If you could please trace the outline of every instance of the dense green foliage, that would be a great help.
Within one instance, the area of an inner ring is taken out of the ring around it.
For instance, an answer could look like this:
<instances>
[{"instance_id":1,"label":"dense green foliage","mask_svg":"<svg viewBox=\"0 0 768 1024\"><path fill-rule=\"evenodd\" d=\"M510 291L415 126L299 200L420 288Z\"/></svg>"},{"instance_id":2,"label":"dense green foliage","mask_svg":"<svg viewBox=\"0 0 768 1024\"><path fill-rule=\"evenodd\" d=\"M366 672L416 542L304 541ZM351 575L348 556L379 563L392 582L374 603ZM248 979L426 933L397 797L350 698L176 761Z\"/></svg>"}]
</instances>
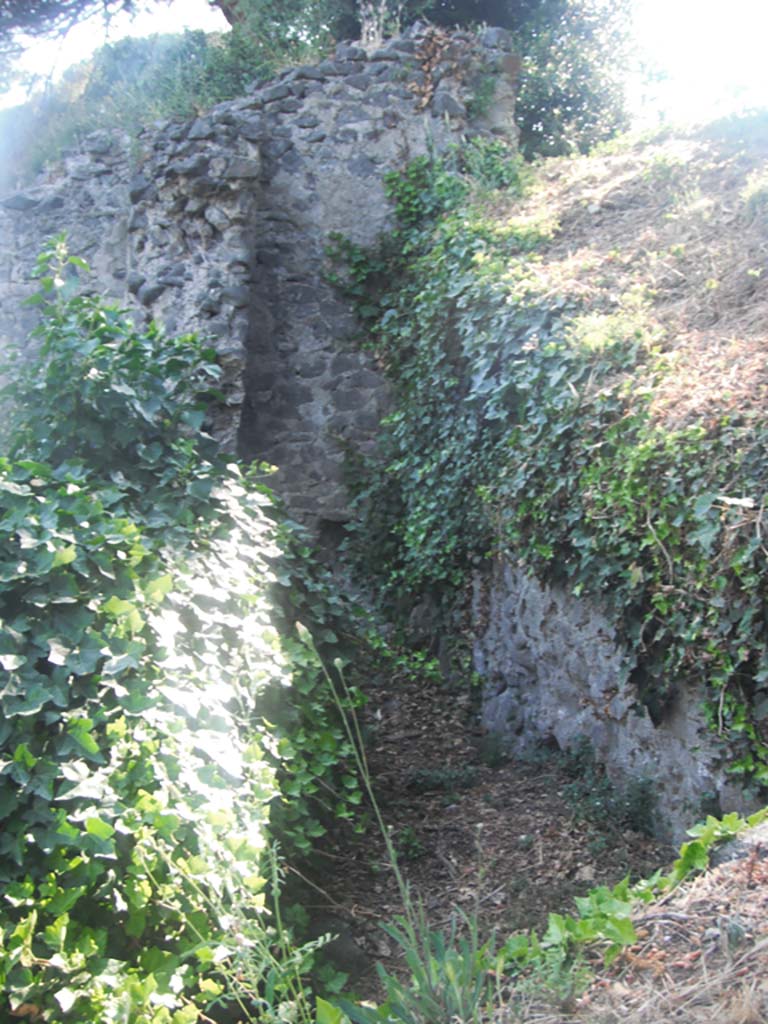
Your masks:
<instances>
[{"instance_id":1,"label":"dense green foliage","mask_svg":"<svg viewBox=\"0 0 768 1024\"><path fill-rule=\"evenodd\" d=\"M325 683L316 652L291 626L300 613L313 626L320 646L338 653L333 607L297 536L283 525L282 558L271 497L262 484L219 456L204 430L205 408L214 400L217 369L212 352L193 336L170 339L154 328L138 332L120 311L69 291L82 267L57 241L41 260L39 300L43 315L32 353L21 353L7 390L5 456L0 462L0 663L3 672L0 717L0 1013L25 1003L55 1020L184 1023L238 1002L241 1014L271 1021L283 1003L301 1001L312 950L290 950L265 905L266 875L274 880L267 830L270 820L289 849L307 852L329 812L350 817L362 798L356 780L342 768L351 749Z\"/></svg>"},{"instance_id":2,"label":"dense green foliage","mask_svg":"<svg viewBox=\"0 0 768 1024\"><path fill-rule=\"evenodd\" d=\"M520 150L527 157L587 152L591 147L628 127L623 78L628 63L630 11L627 0L607 4L601 0L546 0L534 6L512 26L523 61L516 104L516 118L520 131Z\"/></svg>"},{"instance_id":3,"label":"dense green foliage","mask_svg":"<svg viewBox=\"0 0 768 1024\"><path fill-rule=\"evenodd\" d=\"M415 593L444 593L451 602L480 561L501 554L575 593L593 596L608 609L632 656L632 678L639 699L659 721L679 686L703 684L713 725L727 743L732 768L760 782L768 781L768 688L766 552L759 524L768 482L765 423L752 414L673 429L660 425L648 411L654 383L668 372L642 290L622 295L611 310L590 311L574 298L558 297L537 271L536 249L554 229L549 224L488 216L495 200L474 189L460 165L421 161L387 184L399 220L395 232L372 253L337 244L336 253L348 259L348 283L369 329L369 343L391 377L398 403L384 423L377 456L354 469L362 519L350 542L363 572L379 578L392 608L410 607Z\"/></svg>"}]
</instances>

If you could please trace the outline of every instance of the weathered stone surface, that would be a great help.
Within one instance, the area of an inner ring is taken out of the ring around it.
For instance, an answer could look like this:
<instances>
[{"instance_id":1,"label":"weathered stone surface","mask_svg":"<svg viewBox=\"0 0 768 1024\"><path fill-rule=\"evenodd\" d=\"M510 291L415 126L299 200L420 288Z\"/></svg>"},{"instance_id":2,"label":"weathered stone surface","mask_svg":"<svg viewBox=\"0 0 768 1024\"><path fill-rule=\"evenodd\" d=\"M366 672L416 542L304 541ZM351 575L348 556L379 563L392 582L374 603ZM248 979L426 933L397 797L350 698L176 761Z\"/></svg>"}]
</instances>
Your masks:
<instances>
[{"instance_id":1,"label":"weathered stone surface","mask_svg":"<svg viewBox=\"0 0 768 1024\"><path fill-rule=\"evenodd\" d=\"M346 61L357 60L364 60L368 57L366 51L361 47L345 43L337 44L335 54L337 59Z\"/></svg>"},{"instance_id":2,"label":"weathered stone surface","mask_svg":"<svg viewBox=\"0 0 768 1024\"><path fill-rule=\"evenodd\" d=\"M197 140L206 139L212 137L215 131L214 125L211 120L202 118L194 121L189 130L188 137L191 140Z\"/></svg>"},{"instance_id":3,"label":"weathered stone surface","mask_svg":"<svg viewBox=\"0 0 768 1024\"><path fill-rule=\"evenodd\" d=\"M700 816L704 794L718 794L724 812L733 808L734 791L720 761L720 751L701 711L702 693L681 692L661 723L654 725L629 681L631 665L609 619L600 608L557 587L546 587L514 566L502 563L476 578L473 611L475 625L474 666L483 679L483 727L501 737L509 752L521 756L547 740L566 750L584 736L597 756L620 781L650 779L656 792L660 832L679 840L692 820Z\"/></svg>"},{"instance_id":4,"label":"weathered stone surface","mask_svg":"<svg viewBox=\"0 0 768 1024\"><path fill-rule=\"evenodd\" d=\"M388 50L396 54L415 54L418 48L418 44L414 39L402 38L393 40L389 45Z\"/></svg>"},{"instance_id":5,"label":"weathered stone surface","mask_svg":"<svg viewBox=\"0 0 768 1024\"><path fill-rule=\"evenodd\" d=\"M187 158L171 162L166 169L169 174L175 174L187 176L195 176L204 174L208 169L208 158L203 154L195 154Z\"/></svg>"},{"instance_id":6,"label":"weathered stone surface","mask_svg":"<svg viewBox=\"0 0 768 1024\"><path fill-rule=\"evenodd\" d=\"M237 129L239 134L246 140L257 142L262 140L264 133L264 120L259 116L253 116L238 122Z\"/></svg>"},{"instance_id":7,"label":"weathered stone surface","mask_svg":"<svg viewBox=\"0 0 768 1024\"><path fill-rule=\"evenodd\" d=\"M144 283L146 279L144 275L133 269L127 276L127 285L128 291L132 294L136 294Z\"/></svg>"},{"instance_id":8,"label":"weathered stone surface","mask_svg":"<svg viewBox=\"0 0 768 1024\"><path fill-rule=\"evenodd\" d=\"M144 283L138 290L138 300L145 306L149 306L164 293L165 289L165 285L157 283Z\"/></svg>"},{"instance_id":9,"label":"weathered stone surface","mask_svg":"<svg viewBox=\"0 0 768 1024\"><path fill-rule=\"evenodd\" d=\"M230 225L231 221L228 213L223 207L212 205L206 208L204 214L205 220L218 230L222 230Z\"/></svg>"},{"instance_id":10,"label":"weathered stone surface","mask_svg":"<svg viewBox=\"0 0 768 1024\"><path fill-rule=\"evenodd\" d=\"M371 158L365 155L361 155L354 158L347 163L347 168L351 174L357 177L369 177L378 173L378 167Z\"/></svg>"},{"instance_id":11,"label":"weathered stone surface","mask_svg":"<svg viewBox=\"0 0 768 1024\"><path fill-rule=\"evenodd\" d=\"M432 105L432 112L437 116L447 115L451 117L462 118L466 116L466 107L449 92L446 90L437 90L433 98Z\"/></svg>"},{"instance_id":12,"label":"weathered stone surface","mask_svg":"<svg viewBox=\"0 0 768 1024\"><path fill-rule=\"evenodd\" d=\"M134 203L138 202L141 198L145 196L152 184L142 173L134 176L131 180L128 192L130 201Z\"/></svg>"},{"instance_id":13,"label":"weathered stone surface","mask_svg":"<svg viewBox=\"0 0 768 1024\"><path fill-rule=\"evenodd\" d=\"M304 79L308 80L323 81L325 76L318 66L304 66L295 70L295 78L300 80Z\"/></svg>"},{"instance_id":14,"label":"weathered stone surface","mask_svg":"<svg viewBox=\"0 0 768 1024\"><path fill-rule=\"evenodd\" d=\"M301 110L301 103L299 99L292 96L291 98L280 102L277 108L280 114L295 113Z\"/></svg>"},{"instance_id":15,"label":"weathered stone surface","mask_svg":"<svg viewBox=\"0 0 768 1024\"><path fill-rule=\"evenodd\" d=\"M356 74L347 76L346 81L347 85L356 89L363 91L367 90L370 86L373 80L371 75L363 73Z\"/></svg>"},{"instance_id":16,"label":"weathered stone surface","mask_svg":"<svg viewBox=\"0 0 768 1024\"><path fill-rule=\"evenodd\" d=\"M339 436L361 448L369 447L386 400L386 387L367 356L353 346L359 327L350 309L325 280L325 249L330 232L340 232L361 245L371 244L392 218L381 180L384 171L402 166L404 153L414 157L455 144L486 123L469 123L463 111L483 67L496 68L503 55L499 40L489 49L460 34L449 66L439 69L440 85L456 102L449 110L438 97L434 119L409 86L428 83L416 54L428 29L423 24L369 57L360 46L342 44L333 60L288 71L272 83L255 83L246 96L219 104L189 123L158 123L146 130L135 149L126 136L99 133L64 158L61 168L0 201L0 338L25 334L35 313L20 306L25 280L44 238L66 228L72 251L87 256L105 293L131 306L139 320L153 318L179 331L201 330L216 347L222 364L225 404L214 425L221 442L249 459L262 458L280 466L274 481L296 516L344 519L347 499L341 480ZM513 140L513 94L500 92L504 108L492 130L507 128Z\"/></svg>"},{"instance_id":17,"label":"weathered stone surface","mask_svg":"<svg viewBox=\"0 0 768 1024\"><path fill-rule=\"evenodd\" d=\"M265 104L274 102L292 97L292 92L290 86L286 84L279 84L267 88L262 91L261 98Z\"/></svg>"},{"instance_id":18,"label":"weathered stone surface","mask_svg":"<svg viewBox=\"0 0 768 1024\"><path fill-rule=\"evenodd\" d=\"M244 179L255 178L259 176L261 168L258 160L248 158L236 157L229 162L224 172L224 176L229 179L235 178Z\"/></svg>"},{"instance_id":19,"label":"weathered stone surface","mask_svg":"<svg viewBox=\"0 0 768 1024\"><path fill-rule=\"evenodd\" d=\"M224 288L221 294L224 301L229 302L237 308L243 308L247 306L250 300L251 292L249 288L244 286L236 286Z\"/></svg>"},{"instance_id":20,"label":"weathered stone surface","mask_svg":"<svg viewBox=\"0 0 768 1024\"><path fill-rule=\"evenodd\" d=\"M39 204L40 200L38 197L31 196L25 193L18 193L2 200L0 203L6 210L25 211L30 210Z\"/></svg>"}]
</instances>

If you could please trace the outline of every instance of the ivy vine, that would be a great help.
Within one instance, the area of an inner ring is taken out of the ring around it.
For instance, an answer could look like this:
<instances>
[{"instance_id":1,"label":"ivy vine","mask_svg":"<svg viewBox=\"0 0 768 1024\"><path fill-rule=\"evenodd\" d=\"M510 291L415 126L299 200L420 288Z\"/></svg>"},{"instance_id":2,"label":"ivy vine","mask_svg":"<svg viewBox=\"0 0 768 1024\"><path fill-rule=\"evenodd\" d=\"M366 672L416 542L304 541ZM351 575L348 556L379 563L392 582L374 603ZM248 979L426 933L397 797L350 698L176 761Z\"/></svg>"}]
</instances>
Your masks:
<instances>
[{"instance_id":1,"label":"ivy vine","mask_svg":"<svg viewBox=\"0 0 768 1024\"><path fill-rule=\"evenodd\" d=\"M455 603L474 568L495 554L511 559L547 581L563 582L573 593L593 596L610 611L628 651L638 700L659 721L679 687L703 685L712 726L725 743L731 769L758 783L768 783L768 688L765 499L768 489L767 431L763 421L751 414L671 429L655 420L651 402L655 384L669 372L646 296L636 289L597 312L569 293L553 294L536 274L541 246L557 227L495 219L494 214L526 181L489 182L476 172L484 156L423 158L387 180L397 226L369 252L335 243L336 279L359 304L366 330L365 341L391 379L396 404L382 425L376 453L350 465L360 512L347 545L362 574L380 579L382 596L394 613L412 607L414 595L430 592Z\"/></svg>"}]
</instances>

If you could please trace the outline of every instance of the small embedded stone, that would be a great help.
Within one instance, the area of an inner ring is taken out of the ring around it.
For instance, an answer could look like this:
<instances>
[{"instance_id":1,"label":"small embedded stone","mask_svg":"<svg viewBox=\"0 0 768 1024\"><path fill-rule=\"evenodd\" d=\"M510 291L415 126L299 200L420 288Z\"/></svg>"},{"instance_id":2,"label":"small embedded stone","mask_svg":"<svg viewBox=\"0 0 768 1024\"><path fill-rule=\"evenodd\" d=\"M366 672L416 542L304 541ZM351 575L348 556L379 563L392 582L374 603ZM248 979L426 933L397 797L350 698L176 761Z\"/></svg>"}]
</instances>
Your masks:
<instances>
[{"instance_id":1,"label":"small embedded stone","mask_svg":"<svg viewBox=\"0 0 768 1024\"><path fill-rule=\"evenodd\" d=\"M259 115L250 117L244 119L238 123L237 128L238 134L247 140L255 142L260 140L263 134L263 120Z\"/></svg>"},{"instance_id":2,"label":"small embedded stone","mask_svg":"<svg viewBox=\"0 0 768 1024\"><path fill-rule=\"evenodd\" d=\"M331 60L327 60L318 65L318 70L320 70L324 77L337 76L343 73L340 69L341 67L340 63Z\"/></svg>"},{"instance_id":3,"label":"small embedded stone","mask_svg":"<svg viewBox=\"0 0 768 1024\"><path fill-rule=\"evenodd\" d=\"M355 123L369 119L371 115L361 106L356 104L351 106L342 108L339 112L336 119L336 123L340 126L352 123Z\"/></svg>"},{"instance_id":4,"label":"small embedded stone","mask_svg":"<svg viewBox=\"0 0 768 1024\"><path fill-rule=\"evenodd\" d=\"M285 84L279 84L265 89L261 95L263 102L270 103L290 98L292 95L292 91L289 85Z\"/></svg>"},{"instance_id":5,"label":"small embedded stone","mask_svg":"<svg viewBox=\"0 0 768 1024\"><path fill-rule=\"evenodd\" d=\"M129 197L132 203L134 203L141 199L147 192L150 187L151 183L143 174L138 174L132 178L129 187Z\"/></svg>"},{"instance_id":6,"label":"small embedded stone","mask_svg":"<svg viewBox=\"0 0 768 1024\"><path fill-rule=\"evenodd\" d=\"M211 315L218 313L221 309L222 303L221 295L215 291L205 295L200 304L201 311Z\"/></svg>"},{"instance_id":7,"label":"small embedded stone","mask_svg":"<svg viewBox=\"0 0 768 1024\"><path fill-rule=\"evenodd\" d=\"M370 397L367 392L358 390L350 390L348 391L340 391L335 394L333 398L333 403L336 409L340 411L352 411L364 408L368 404Z\"/></svg>"},{"instance_id":8,"label":"small embedded stone","mask_svg":"<svg viewBox=\"0 0 768 1024\"><path fill-rule=\"evenodd\" d=\"M346 79L346 84L356 89L363 91L367 90L372 83L372 79L371 75L364 73L350 75Z\"/></svg>"},{"instance_id":9,"label":"small embedded stone","mask_svg":"<svg viewBox=\"0 0 768 1024\"><path fill-rule=\"evenodd\" d=\"M143 210L133 210L130 215L127 225L128 231L133 231L148 229L149 223L147 213Z\"/></svg>"},{"instance_id":10,"label":"small embedded stone","mask_svg":"<svg viewBox=\"0 0 768 1024\"><path fill-rule=\"evenodd\" d=\"M215 228L221 231L230 225L230 218L224 210L218 206L209 206L204 213L205 219Z\"/></svg>"},{"instance_id":11,"label":"small embedded stone","mask_svg":"<svg viewBox=\"0 0 768 1024\"><path fill-rule=\"evenodd\" d=\"M335 61L334 66L336 75L346 75L355 74L361 71L363 67L362 63L358 61Z\"/></svg>"},{"instance_id":12,"label":"small embedded stone","mask_svg":"<svg viewBox=\"0 0 768 1024\"><path fill-rule=\"evenodd\" d=\"M18 193L0 201L0 205L9 210L25 211L34 208L39 204L40 200L25 193Z\"/></svg>"},{"instance_id":13,"label":"small embedded stone","mask_svg":"<svg viewBox=\"0 0 768 1024\"><path fill-rule=\"evenodd\" d=\"M249 303L251 295L251 290L245 286L231 286L223 289L222 294L222 299L230 303L236 308L245 308Z\"/></svg>"},{"instance_id":14,"label":"small embedded stone","mask_svg":"<svg viewBox=\"0 0 768 1024\"><path fill-rule=\"evenodd\" d=\"M193 123L188 134L188 139L199 140L206 139L211 137L213 133L213 126L210 121L206 119L198 118Z\"/></svg>"},{"instance_id":15,"label":"small embedded stone","mask_svg":"<svg viewBox=\"0 0 768 1024\"><path fill-rule=\"evenodd\" d=\"M185 159L174 161L168 166L168 172L183 176L193 177L204 174L208 168L208 158L199 153L198 155Z\"/></svg>"},{"instance_id":16,"label":"small embedded stone","mask_svg":"<svg viewBox=\"0 0 768 1024\"><path fill-rule=\"evenodd\" d=\"M277 160L293 147L293 143L288 139L281 139L271 139L265 145L263 149L264 156L268 159Z\"/></svg>"},{"instance_id":17,"label":"small embedded stone","mask_svg":"<svg viewBox=\"0 0 768 1024\"><path fill-rule=\"evenodd\" d=\"M146 277L133 269L128 275L127 282L128 292L135 295L146 281Z\"/></svg>"},{"instance_id":18,"label":"small embedded stone","mask_svg":"<svg viewBox=\"0 0 768 1024\"><path fill-rule=\"evenodd\" d=\"M245 179L258 177L260 170L260 166L258 161L246 158L238 157L230 161L223 175L228 178L238 178Z\"/></svg>"},{"instance_id":19,"label":"small embedded stone","mask_svg":"<svg viewBox=\"0 0 768 1024\"><path fill-rule=\"evenodd\" d=\"M417 50L417 43L412 39L401 38L394 40L389 44L388 49L394 53L398 57L402 54L414 54Z\"/></svg>"},{"instance_id":20,"label":"small embedded stone","mask_svg":"<svg viewBox=\"0 0 768 1024\"><path fill-rule=\"evenodd\" d=\"M336 59L344 61L357 60L362 60L366 59L367 55L366 51L360 47L348 44L342 43L337 45L335 52Z\"/></svg>"},{"instance_id":21,"label":"small embedded stone","mask_svg":"<svg viewBox=\"0 0 768 1024\"><path fill-rule=\"evenodd\" d=\"M294 77L298 80L306 79L307 80L322 80L324 75L319 66L307 66L296 69Z\"/></svg>"},{"instance_id":22,"label":"small embedded stone","mask_svg":"<svg viewBox=\"0 0 768 1024\"><path fill-rule=\"evenodd\" d=\"M159 282L154 284L146 283L139 288L137 296L138 300L145 306L149 306L158 298L162 295L165 290L165 286Z\"/></svg>"},{"instance_id":23,"label":"small embedded stone","mask_svg":"<svg viewBox=\"0 0 768 1024\"><path fill-rule=\"evenodd\" d=\"M357 177L369 177L377 174L377 166L371 158L365 155L360 155L347 162L347 168L349 172Z\"/></svg>"},{"instance_id":24,"label":"small embedded stone","mask_svg":"<svg viewBox=\"0 0 768 1024\"><path fill-rule=\"evenodd\" d=\"M56 194L58 195L53 195L41 201L38 210L47 212L62 208L65 205L64 196Z\"/></svg>"},{"instance_id":25,"label":"small embedded stone","mask_svg":"<svg viewBox=\"0 0 768 1024\"><path fill-rule=\"evenodd\" d=\"M438 116L448 115L450 117L462 117L466 116L466 107L450 93L446 91L437 91L434 96L431 104L433 113Z\"/></svg>"}]
</instances>

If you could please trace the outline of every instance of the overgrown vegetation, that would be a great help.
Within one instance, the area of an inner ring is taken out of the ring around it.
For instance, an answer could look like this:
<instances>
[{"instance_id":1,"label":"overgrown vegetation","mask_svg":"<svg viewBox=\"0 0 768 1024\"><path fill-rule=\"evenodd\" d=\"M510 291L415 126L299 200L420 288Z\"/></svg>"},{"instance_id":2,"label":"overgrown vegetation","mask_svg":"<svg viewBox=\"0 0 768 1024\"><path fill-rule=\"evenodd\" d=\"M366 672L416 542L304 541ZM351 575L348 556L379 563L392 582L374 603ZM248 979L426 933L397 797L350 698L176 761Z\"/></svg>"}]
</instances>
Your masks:
<instances>
[{"instance_id":1,"label":"overgrown vegetation","mask_svg":"<svg viewBox=\"0 0 768 1024\"><path fill-rule=\"evenodd\" d=\"M408 963L409 981L381 971L386 1000L378 1007L316 999L307 982L319 942L296 948L280 917L281 868L269 836L275 829L294 853L307 853L328 815L358 818L363 787L397 873L399 853L376 804L354 707L359 697L344 683L342 645L351 613L311 563L311 552L295 527L283 526L281 558L271 497L257 478L222 462L205 430L206 409L215 401L217 370L211 352L195 337L168 339L155 328L138 332L119 311L75 290L85 267L58 240L40 259L38 296L43 316L33 352L21 353L11 375L0 479L0 569L5 580L0 638L5 685L0 706L0 814L4 820L0 852L0 968L6 1010L49 1019L183 1024L234 1013L246 1019L324 1024L471 1021L503 1004L511 1012L533 987L564 1003L587 982L581 951L601 949L609 961L636 939L631 910L706 865L708 846L747 825L734 815L698 828L672 870L639 884L597 889L577 902L577 916L551 915L545 934L482 937L471 914L436 930L401 881L407 915L386 930ZM433 166L424 162L389 185L401 205L401 243L417 241L428 217L444 242L458 229L460 199L484 206L453 156L437 183L451 213L420 194ZM494 243L517 255L530 246L531 228L497 231L485 220L471 261L492 297L492 260L476 259ZM415 778L415 785L452 788L471 781L465 773ZM472 153L473 165L496 167L503 156L496 147ZM389 662L401 672L432 664L394 651ZM406 375L419 340L395 355ZM388 562L390 593L410 582ZM615 333L604 330L594 342L595 351L611 350ZM408 567L422 578L427 566L417 557Z\"/></svg>"},{"instance_id":2,"label":"overgrown vegetation","mask_svg":"<svg viewBox=\"0 0 768 1024\"><path fill-rule=\"evenodd\" d=\"M377 454L352 470L360 514L349 543L362 573L380 579L390 609L408 608L413 595L430 592L454 601L475 564L493 555L507 556L549 581L566 584L573 594L591 595L610 611L632 657L631 677L640 700L658 722L679 686L703 685L713 728L727 742L731 769L760 783L768 780L768 750L764 733L768 663L766 652L766 552L761 525L768 478L764 421L756 409L669 427L652 414L653 391L672 371L642 283L596 307L566 287L556 295L536 255L558 232L550 216L518 218L510 211L510 195L473 183L466 166L452 157L417 161L387 183L398 225L371 253L337 242L332 256L347 263L347 291L356 298L368 332L366 341L391 379L398 402L384 423Z\"/></svg>"},{"instance_id":3,"label":"overgrown vegetation","mask_svg":"<svg viewBox=\"0 0 768 1024\"><path fill-rule=\"evenodd\" d=\"M134 137L149 124L159 119L190 118L220 101L243 94L250 82L269 79L284 63L305 58L310 52L307 46L297 46L295 55L263 38L258 42L241 30L219 35L207 35L200 31L185 31L184 35L156 36L145 39L124 39L100 48L91 59L68 69L60 83L45 90L26 105L0 113L0 125L5 140L0 179L27 178L93 131L114 129L115 125Z\"/></svg>"},{"instance_id":4,"label":"overgrown vegetation","mask_svg":"<svg viewBox=\"0 0 768 1024\"><path fill-rule=\"evenodd\" d=\"M520 150L527 157L582 153L628 127L622 76L629 57L628 32L631 16L629 5L622 0L607 5L599 0L546 0L542 3L531 4L524 19L515 19L512 26L523 62L516 103L516 118L520 131Z\"/></svg>"},{"instance_id":5,"label":"overgrown vegetation","mask_svg":"<svg viewBox=\"0 0 768 1024\"><path fill-rule=\"evenodd\" d=\"M138 332L121 311L71 291L84 267L58 240L40 257L38 301L43 312L34 354L20 352L6 392L4 452L0 468L0 569L4 583L0 614L0 660L4 675L0 717L0 978L3 1012L82 1021L191 1022L231 1007L252 1020L309 1019L307 979L314 946L294 950L277 917L280 869L270 851L270 820L292 855L308 851L329 816L352 817L362 796L356 777L343 769L351 749L326 686L315 649L292 630L297 613L312 621L321 648L339 653L333 609L307 562L281 561L272 499L257 475L244 475L219 456L204 427L218 372L212 352L193 335L170 340L154 328ZM293 601L279 603L279 590L289 590Z\"/></svg>"},{"instance_id":6,"label":"overgrown vegetation","mask_svg":"<svg viewBox=\"0 0 768 1024\"><path fill-rule=\"evenodd\" d=\"M708 867L711 848L766 820L768 809L743 820L736 812L719 820L713 817L689 830L690 840L682 845L680 854L669 871L658 870L652 877L630 885L629 877L613 887L599 886L577 900L575 915L550 914L542 936L532 930L507 937L481 936L476 916L455 910L447 928L435 928L422 904L411 893L399 864L401 856L380 810L368 764L359 721L350 703L342 665L335 678L325 669L328 686L335 696L357 767L401 895L404 912L394 923L383 924L384 931L402 953L408 974L402 979L379 964L376 969L386 998L380 1005L362 1004L341 998L334 1005L320 998L317 1007L317 1024L444 1024L445 1020L478 1024L501 1010L512 1019L525 1020L516 1013L534 990L538 997L567 1009L594 976L582 959L586 949L609 964L638 939L632 916L638 906L652 902L691 875ZM586 751L580 755L582 763L589 759Z\"/></svg>"}]
</instances>

